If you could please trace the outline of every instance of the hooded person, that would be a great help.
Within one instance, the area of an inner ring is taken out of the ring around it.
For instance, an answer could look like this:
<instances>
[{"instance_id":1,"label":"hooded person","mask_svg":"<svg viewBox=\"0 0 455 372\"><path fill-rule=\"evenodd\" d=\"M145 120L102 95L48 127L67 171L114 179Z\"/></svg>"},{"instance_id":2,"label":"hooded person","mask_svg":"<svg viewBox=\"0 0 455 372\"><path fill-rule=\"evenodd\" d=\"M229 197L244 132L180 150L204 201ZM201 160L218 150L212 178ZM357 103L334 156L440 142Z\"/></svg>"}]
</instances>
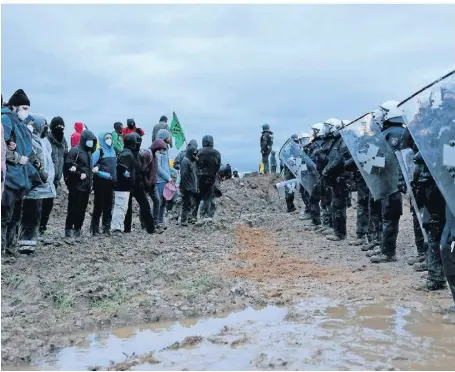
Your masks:
<instances>
[{"instance_id":1,"label":"hooded person","mask_svg":"<svg viewBox=\"0 0 455 372\"><path fill-rule=\"evenodd\" d=\"M79 144L70 150L65 159L64 166L64 179L69 191L68 198L68 203L67 216L65 226L65 237L71 237L80 238L86 210L93 181L93 173L91 165L91 159L96 148L97 141L95 135L90 130L84 130L81 135Z\"/></svg>"},{"instance_id":2,"label":"hooded person","mask_svg":"<svg viewBox=\"0 0 455 372\"><path fill-rule=\"evenodd\" d=\"M152 134L152 141L156 141L154 140L158 138L158 132L163 129L167 130L170 134L170 128L168 124L168 119L167 117L163 115L160 119L158 123L154 126ZM170 137L168 142L170 147L173 147L172 138L173 137Z\"/></svg>"},{"instance_id":3,"label":"hooded person","mask_svg":"<svg viewBox=\"0 0 455 372\"><path fill-rule=\"evenodd\" d=\"M24 196L33 188L43 183L39 174L35 166L33 166L29 160L33 155L33 150L31 133L27 127L25 121L29 115L30 101L23 90L19 88L11 97L8 103L8 107L2 108L2 114L1 119L4 132L4 138L6 145L6 170L4 186L4 190L2 196L2 212L1 223L2 245L3 249L7 250L7 243L8 227L9 227L14 215L20 215ZM11 246L15 243L8 239L8 244Z\"/></svg>"},{"instance_id":4,"label":"hooded person","mask_svg":"<svg viewBox=\"0 0 455 372\"><path fill-rule=\"evenodd\" d=\"M264 167L264 174L268 174L269 172L269 157L272 149L273 143L273 133L270 128L270 124L264 124L262 127L262 131L260 139L260 147L262 156L262 160Z\"/></svg>"},{"instance_id":5,"label":"hooded person","mask_svg":"<svg viewBox=\"0 0 455 372\"><path fill-rule=\"evenodd\" d=\"M54 168L54 174L53 183L57 194L60 187L60 182L63 176L64 160L68 152L68 147L67 142L64 136L64 131L65 125L64 120L60 117L54 117L51 121L49 127L50 130L47 133L46 139L49 143L51 147L51 156ZM55 197L49 197L42 200L42 210L39 230L40 234L46 234L47 226L53 207Z\"/></svg>"},{"instance_id":6,"label":"hooded person","mask_svg":"<svg viewBox=\"0 0 455 372\"><path fill-rule=\"evenodd\" d=\"M19 239L19 245L25 247L20 249L22 253L30 253L34 250L30 247L35 246L41 219L43 200L50 198L52 199L56 197L56 191L54 183L55 173L55 169L52 158L52 146L47 138L48 130L47 120L43 116L37 115L32 115L32 118L28 125L29 128L32 132L32 140L34 151L37 156L40 163L40 167L39 171L43 178L46 182L38 186L25 195L22 211L22 215L20 219L21 227L21 233Z\"/></svg>"},{"instance_id":7,"label":"hooded person","mask_svg":"<svg viewBox=\"0 0 455 372\"><path fill-rule=\"evenodd\" d=\"M71 139L70 141L71 147L76 147L79 143L81 136L82 131L83 133L84 128L84 124L81 122L75 122L74 127L75 132L71 135Z\"/></svg>"},{"instance_id":8,"label":"hooded person","mask_svg":"<svg viewBox=\"0 0 455 372\"><path fill-rule=\"evenodd\" d=\"M186 157L187 151L190 146L194 147L194 148L198 149L198 145L197 140L193 139L188 143L188 144L186 149L180 152L177 156L174 161L174 169L179 170L180 170L182 160Z\"/></svg>"},{"instance_id":9,"label":"hooded person","mask_svg":"<svg viewBox=\"0 0 455 372\"><path fill-rule=\"evenodd\" d=\"M134 185L129 197L128 206L124 222L124 232L128 233L131 232L132 222L132 199L134 197L139 205L140 211L140 219L148 234L154 234L156 230L155 227L155 221L151 211L149 202L147 197L145 184L141 166L141 151L140 147L142 142L142 138L137 133L133 133L135 143L135 147L131 150L134 157L135 158L136 174Z\"/></svg>"},{"instance_id":10,"label":"hooded person","mask_svg":"<svg viewBox=\"0 0 455 372\"><path fill-rule=\"evenodd\" d=\"M198 185L197 168L196 163L198 159L198 149L192 146L188 146L185 156L181 163L180 182L180 189L182 201L181 220L181 226L188 226L188 222L194 223L196 222L194 210L195 211L198 192ZM197 217L197 210L196 215Z\"/></svg>"},{"instance_id":11,"label":"hooded person","mask_svg":"<svg viewBox=\"0 0 455 372\"><path fill-rule=\"evenodd\" d=\"M144 176L144 182L147 194L148 193L152 201L153 209L153 215L156 222L159 218L160 204L160 199L156 185L157 185L158 160L157 153L158 152L167 150L167 145L164 141L160 139L156 139L152 144L150 148L143 151L141 155L141 165ZM155 227L157 233L162 233L163 231L159 225Z\"/></svg>"},{"instance_id":12,"label":"hooded person","mask_svg":"<svg viewBox=\"0 0 455 372\"><path fill-rule=\"evenodd\" d=\"M164 150L160 150L156 152L158 168L157 173L157 187L158 195L160 199L160 208L157 223L161 228L165 229L164 221L164 217L166 206L166 200L163 194L166 184L172 182L171 168L170 167L169 160L168 149ZM169 147L170 137L170 132L165 129L160 129L157 134L157 139L162 139Z\"/></svg>"},{"instance_id":13,"label":"hooded person","mask_svg":"<svg viewBox=\"0 0 455 372\"><path fill-rule=\"evenodd\" d=\"M126 128L122 128L122 135L124 139L126 135L130 134L135 133L142 137L146 133L144 133L143 129L137 127L134 119L133 118L129 118L128 120L127 118L127 126Z\"/></svg>"},{"instance_id":14,"label":"hooded person","mask_svg":"<svg viewBox=\"0 0 455 372\"><path fill-rule=\"evenodd\" d=\"M218 151L214 149L214 141L212 136L207 135L202 138L202 147L198 152L198 159L197 164L198 178L199 192L197 204L201 204L201 217L213 217L213 208L211 208L214 197L214 188L215 180L221 166L221 155Z\"/></svg>"},{"instance_id":15,"label":"hooded person","mask_svg":"<svg viewBox=\"0 0 455 372\"><path fill-rule=\"evenodd\" d=\"M114 193L114 187L116 180L117 157L113 145L113 140L112 133L99 133L98 139L99 147L93 154L91 161L91 165L93 173L94 204L90 229L91 234L95 235L99 234L99 224L102 214L102 225L104 234L109 235L112 218L112 213Z\"/></svg>"},{"instance_id":16,"label":"hooded person","mask_svg":"<svg viewBox=\"0 0 455 372\"><path fill-rule=\"evenodd\" d=\"M273 149L271 152L270 159L271 172L274 174L275 174L277 170L277 166L276 153Z\"/></svg>"},{"instance_id":17,"label":"hooded person","mask_svg":"<svg viewBox=\"0 0 455 372\"><path fill-rule=\"evenodd\" d=\"M138 167L137 160L133 153L136 148L136 134L129 134L124 137L124 149L118 154L117 167L117 182L114 187L114 206L111 224L111 232L113 233L120 234L123 230L124 223L129 201L130 194L134 187L136 175L136 171Z\"/></svg>"},{"instance_id":18,"label":"hooded person","mask_svg":"<svg viewBox=\"0 0 455 372\"><path fill-rule=\"evenodd\" d=\"M123 128L123 124L121 122L118 122L114 123L114 130L112 133L113 148L117 155L118 154L123 150L124 145L122 132Z\"/></svg>"}]
</instances>

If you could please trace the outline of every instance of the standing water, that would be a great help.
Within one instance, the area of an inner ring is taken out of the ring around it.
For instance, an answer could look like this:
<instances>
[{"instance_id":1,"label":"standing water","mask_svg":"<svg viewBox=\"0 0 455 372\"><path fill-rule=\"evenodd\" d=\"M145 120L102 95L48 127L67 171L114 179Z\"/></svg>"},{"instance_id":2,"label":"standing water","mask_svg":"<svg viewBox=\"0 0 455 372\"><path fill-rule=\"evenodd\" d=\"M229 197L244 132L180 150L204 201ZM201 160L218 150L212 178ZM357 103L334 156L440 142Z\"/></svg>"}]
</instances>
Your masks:
<instances>
[{"instance_id":1,"label":"standing water","mask_svg":"<svg viewBox=\"0 0 455 372\"><path fill-rule=\"evenodd\" d=\"M455 366L455 325L452 318L427 311L419 311L397 306L380 304L355 304L341 305L322 298L314 298L290 308L268 306L261 309L248 308L244 310L206 319L194 319L177 322L166 322L122 329L90 335L75 346L63 349L51 358L35 361L28 369L61 370L113 369L128 368L132 370L274 370L376 370L452 370Z\"/></svg>"}]
</instances>

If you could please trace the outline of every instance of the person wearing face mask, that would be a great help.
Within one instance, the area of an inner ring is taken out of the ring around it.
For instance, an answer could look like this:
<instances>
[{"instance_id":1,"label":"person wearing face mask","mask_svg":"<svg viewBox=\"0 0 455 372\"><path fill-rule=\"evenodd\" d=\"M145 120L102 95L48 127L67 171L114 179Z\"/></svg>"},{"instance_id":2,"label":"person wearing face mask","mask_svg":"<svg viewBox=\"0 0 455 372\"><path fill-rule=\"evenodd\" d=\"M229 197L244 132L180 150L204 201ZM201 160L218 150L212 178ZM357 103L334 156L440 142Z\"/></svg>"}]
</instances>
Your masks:
<instances>
[{"instance_id":1,"label":"person wearing face mask","mask_svg":"<svg viewBox=\"0 0 455 372\"><path fill-rule=\"evenodd\" d=\"M166 200L163 194L165 186L168 182L172 182L171 171L169 162L168 149L160 150L156 152L158 166L157 187L158 193L160 200L160 208L157 223L160 228L165 229L164 220L164 216L166 208ZM169 147L170 136L170 132L165 129L160 129L157 134L157 139L163 140Z\"/></svg>"},{"instance_id":2,"label":"person wearing face mask","mask_svg":"<svg viewBox=\"0 0 455 372\"><path fill-rule=\"evenodd\" d=\"M70 144L71 142L71 147L76 147L79 143L81 135L84 129L84 124L81 122L75 122L74 126L75 132L71 135L71 139Z\"/></svg>"},{"instance_id":3,"label":"person wearing face mask","mask_svg":"<svg viewBox=\"0 0 455 372\"><path fill-rule=\"evenodd\" d=\"M131 232L132 222L132 198L134 197L139 205L140 211L140 219L143 223L148 234L155 234L155 221L151 211L149 202L146 193L146 188L142 172L141 163L141 154L140 147L143 139L136 133L131 134L135 141L135 147L131 150L135 160L135 181L129 197L128 208L124 222L124 232L128 233Z\"/></svg>"},{"instance_id":4,"label":"person wearing face mask","mask_svg":"<svg viewBox=\"0 0 455 372\"><path fill-rule=\"evenodd\" d=\"M52 150L51 155L55 174L53 180L54 187L57 193L60 188L60 182L63 175L64 159L68 151L68 145L64 135L65 122L60 116L53 118L50 123L45 140L50 144ZM42 209L39 232L42 235L46 234L47 226L53 207L54 201L54 197L44 198L42 202Z\"/></svg>"},{"instance_id":5,"label":"person wearing face mask","mask_svg":"<svg viewBox=\"0 0 455 372\"><path fill-rule=\"evenodd\" d=\"M56 198L56 191L54 183L55 169L52 158L52 147L47 138L48 126L47 121L43 116L33 114L28 126L32 133L33 149L40 164L39 171L44 183L33 189L25 196L20 220L21 226L21 233L19 239L20 253L32 253L35 246L41 219L43 200L50 198L51 199Z\"/></svg>"},{"instance_id":6,"label":"person wearing face mask","mask_svg":"<svg viewBox=\"0 0 455 372\"><path fill-rule=\"evenodd\" d=\"M185 157L181 163L181 172L180 189L182 201L181 220L181 226L188 226L188 222L195 223L194 214L194 210L196 207L196 203L198 192L199 192L198 187L197 168L196 163L198 159L197 155L198 151L196 147L188 146Z\"/></svg>"},{"instance_id":7,"label":"person wearing face mask","mask_svg":"<svg viewBox=\"0 0 455 372\"><path fill-rule=\"evenodd\" d=\"M114 123L114 132L112 132L112 134L113 148L116 153L116 154L120 154L124 147L123 137L122 135L123 125L121 122L118 122Z\"/></svg>"},{"instance_id":8,"label":"person wearing face mask","mask_svg":"<svg viewBox=\"0 0 455 372\"><path fill-rule=\"evenodd\" d=\"M117 157L113 147L113 138L111 133L101 133L98 137L99 148L93 154L91 158L91 165L93 174L94 204L90 229L92 235L99 235L99 225L102 214L103 234L110 235L110 229L112 218L112 213L114 193L114 185L116 180Z\"/></svg>"},{"instance_id":9,"label":"person wearing face mask","mask_svg":"<svg viewBox=\"0 0 455 372\"><path fill-rule=\"evenodd\" d=\"M64 174L64 179L69 191L67 215L65 226L65 237L72 238L80 238L86 210L92 186L93 177L93 173L91 165L91 159L92 155L95 151L97 141L95 136L89 129L82 132L79 144L71 149L65 158L63 174Z\"/></svg>"},{"instance_id":10,"label":"person wearing face mask","mask_svg":"<svg viewBox=\"0 0 455 372\"><path fill-rule=\"evenodd\" d=\"M1 223L2 247L6 252L7 246L7 238L8 230L14 214L20 214L24 196L33 188L43 183L37 169L28 161L33 154L32 139L31 134L24 121L29 115L30 101L23 90L19 89L13 94L9 100L7 109L2 109L2 114L1 119L4 132L4 138L7 146L6 151L6 171L4 189L2 196L2 214Z\"/></svg>"},{"instance_id":11,"label":"person wearing face mask","mask_svg":"<svg viewBox=\"0 0 455 372\"><path fill-rule=\"evenodd\" d=\"M127 119L127 126L126 128L122 128L122 135L124 139L125 137L125 136L132 133L136 133L142 137L145 133L144 132L141 128L136 127L136 124L134 119L130 118L131 119Z\"/></svg>"}]
</instances>

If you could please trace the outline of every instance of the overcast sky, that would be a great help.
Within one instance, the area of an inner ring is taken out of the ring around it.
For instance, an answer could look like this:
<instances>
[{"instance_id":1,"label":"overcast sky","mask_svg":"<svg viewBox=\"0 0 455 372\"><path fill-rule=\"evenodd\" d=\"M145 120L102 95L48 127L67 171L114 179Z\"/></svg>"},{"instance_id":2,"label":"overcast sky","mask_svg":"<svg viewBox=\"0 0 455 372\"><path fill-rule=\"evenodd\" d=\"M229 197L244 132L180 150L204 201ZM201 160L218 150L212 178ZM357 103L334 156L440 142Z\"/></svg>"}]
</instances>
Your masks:
<instances>
[{"instance_id":1,"label":"overcast sky","mask_svg":"<svg viewBox=\"0 0 455 372\"><path fill-rule=\"evenodd\" d=\"M455 64L455 5L108 5L2 5L2 64L1 89L6 100L18 88L23 88L31 100L32 111L51 117L59 115L64 118L68 137L75 121L83 121L96 134L104 130L112 130L113 123L132 117L145 131L144 144L150 145L152 128L162 114L172 117L172 111L176 111L189 139L196 138L201 146L202 135L212 134L225 162L242 171L256 169L260 160L259 139L262 123L269 123L275 133L275 149L279 149L285 139L292 134L308 131L312 124L333 117L352 119L390 99L400 100L453 68Z\"/></svg>"}]
</instances>

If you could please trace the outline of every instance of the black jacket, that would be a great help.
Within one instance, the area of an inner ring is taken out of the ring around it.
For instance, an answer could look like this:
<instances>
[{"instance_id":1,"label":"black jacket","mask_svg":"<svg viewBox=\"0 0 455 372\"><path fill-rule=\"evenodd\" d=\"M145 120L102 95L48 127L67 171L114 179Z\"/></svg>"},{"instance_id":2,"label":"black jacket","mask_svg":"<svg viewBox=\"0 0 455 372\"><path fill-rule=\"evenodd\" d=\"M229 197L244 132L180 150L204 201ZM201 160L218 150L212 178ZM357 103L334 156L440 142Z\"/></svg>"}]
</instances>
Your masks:
<instances>
[{"instance_id":1,"label":"black jacket","mask_svg":"<svg viewBox=\"0 0 455 372\"><path fill-rule=\"evenodd\" d=\"M124 146L123 150L119 153L117 161L117 182L115 186L115 191L132 191L135 185L136 179L137 169L141 167L132 151L136 151L136 134L127 134L124 139ZM129 172L129 177L125 176L125 171Z\"/></svg>"},{"instance_id":2,"label":"black jacket","mask_svg":"<svg viewBox=\"0 0 455 372\"><path fill-rule=\"evenodd\" d=\"M90 130L86 130L81 133L80 141L78 146L72 148L68 153L65 159L63 171L65 182L69 190L75 190L85 192L90 192L92 187L93 173L92 175L91 158L92 154L95 150L97 141L95 136ZM93 140L93 145L90 149L86 147L86 141ZM86 178L82 180L80 178L82 173L86 173ZM76 172L70 172L70 168L76 166Z\"/></svg>"},{"instance_id":3,"label":"black jacket","mask_svg":"<svg viewBox=\"0 0 455 372\"><path fill-rule=\"evenodd\" d=\"M213 148L214 141L212 136L207 135L203 137L202 143L203 147L198 151L198 157L197 166L198 176L205 176L209 177L214 178L220 169L221 165L221 155L218 151Z\"/></svg>"},{"instance_id":4,"label":"black jacket","mask_svg":"<svg viewBox=\"0 0 455 372\"><path fill-rule=\"evenodd\" d=\"M195 157L194 157L197 153L197 149L193 147L189 146L183 159L181 163L180 176L181 176L180 187L181 190L197 193L198 191L198 186L196 162Z\"/></svg>"},{"instance_id":5,"label":"black jacket","mask_svg":"<svg viewBox=\"0 0 455 372\"><path fill-rule=\"evenodd\" d=\"M65 138L63 137L61 141L56 138L51 130L49 132L47 137L52 147L52 154L51 154L55 170L54 184L59 185L63 175L64 163L65 158L68 153L68 146Z\"/></svg>"},{"instance_id":6,"label":"black jacket","mask_svg":"<svg viewBox=\"0 0 455 372\"><path fill-rule=\"evenodd\" d=\"M174 166L173 168L177 170L180 170L182 160L185 158L188 148L191 147L195 148L197 150L198 145L196 140L191 140L188 144L187 149L180 152L176 157L174 161Z\"/></svg>"},{"instance_id":7,"label":"black jacket","mask_svg":"<svg viewBox=\"0 0 455 372\"><path fill-rule=\"evenodd\" d=\"M269 130L267 130L262 132L260 139L260 143L261 151L263 154L268 155L270 154L273 146L273 132Z\"/></svg>"}]
</instances>

